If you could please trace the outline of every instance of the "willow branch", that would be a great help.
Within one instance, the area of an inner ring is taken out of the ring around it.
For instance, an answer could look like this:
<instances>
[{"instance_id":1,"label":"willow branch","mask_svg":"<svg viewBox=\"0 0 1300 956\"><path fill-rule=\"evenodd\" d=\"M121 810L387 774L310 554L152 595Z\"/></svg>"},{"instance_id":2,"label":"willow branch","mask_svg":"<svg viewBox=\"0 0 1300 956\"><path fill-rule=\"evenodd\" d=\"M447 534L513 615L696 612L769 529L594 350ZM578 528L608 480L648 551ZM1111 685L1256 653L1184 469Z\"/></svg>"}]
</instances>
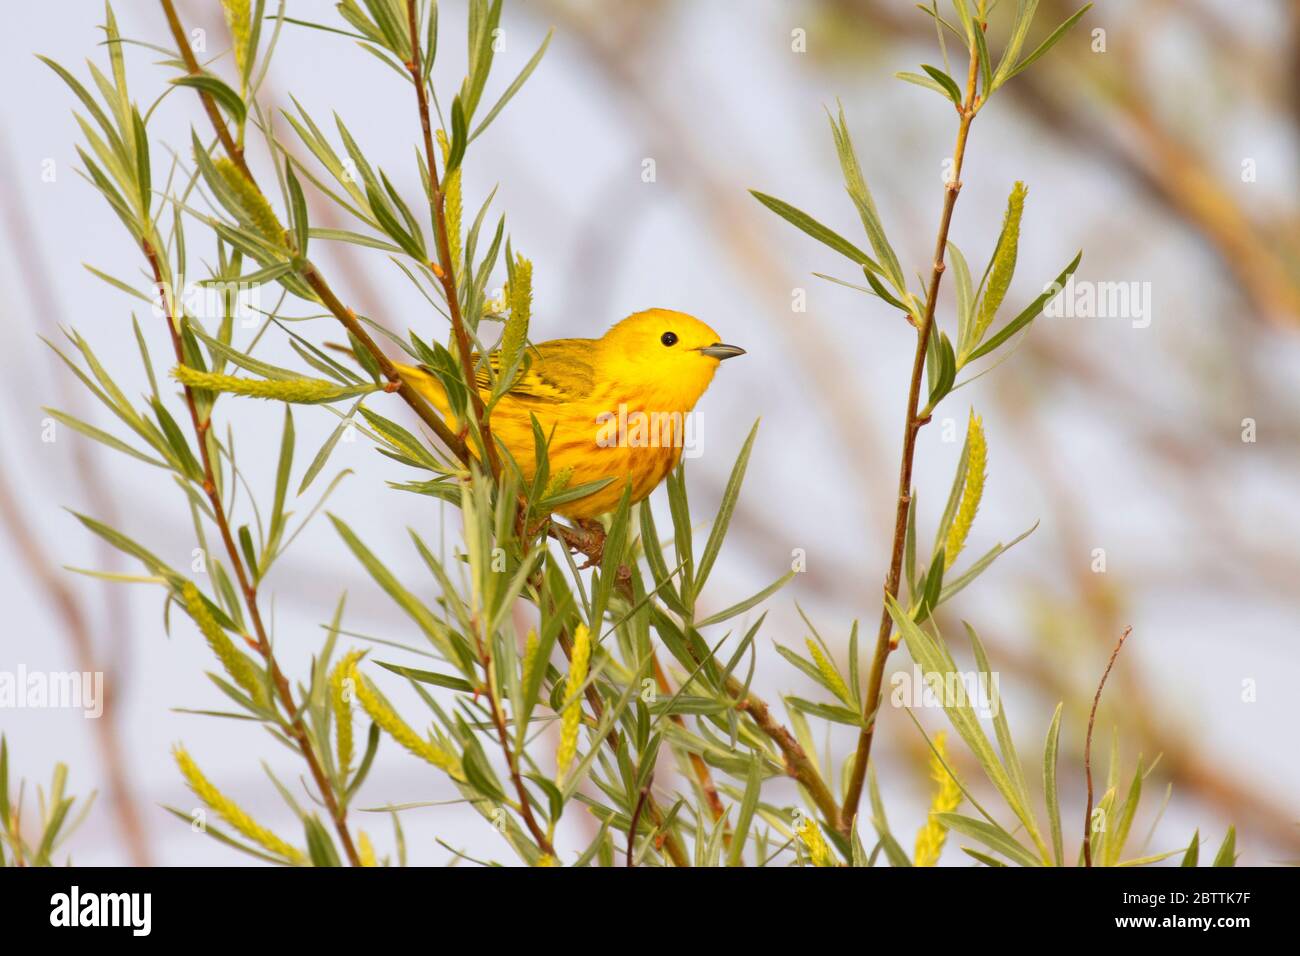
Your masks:
<instances>
[{"instance_id":1,"label":"willow branch","mask_svg":"<svg viewBox=\"0 0 1300 956\"><path fill-rule=\"evenodd\" d=\"M511 746L503 712L497 699L491 656L476 629L475 639L484 673L484 691L487 704L492 715L493 723L506 761L509 774L519 799L520 812L527 828L542 851L552 857L556 856L550 837L537 821L532 809L531 799L522 779L517 758Z\"/></svg>"},{"instance_id":2,"label":"willow branch","mask_svg":"<svg viewBox=\"0 0 1300 956\"><path fill-rule=\"evenodd\" d=\"M932 331L939 290L944 270L948 234L956 201L962 185L961 174L969 128L979 106L976 85L978 70L978 54L973 41L968 49L970 60L964 102L958 110L959 124L953 155L953 172L946 189L924 310L917 336L911 376L897 491L897 503L889 569L885 584L885 595L864 708L864 727L860 734L840 819L840 830L846 837L851 834L861 797L870 756L887 658L892 649L892 621L888 611L888 598L897 598L900 587L908 515L911 504L912 473L918 432L929 420L929 414L919 414L920 395L929 339Z\"/></svg>"},{"instance_id":3,"label":"willow branch","mask_svg":"<svg viewBox=\"0 0 1300 956\"><path fill-rule=\"evenodd\" d=\"M443 288L461 366L481 435L487 462L494 479L500 475L501 467L484 402L475 385L476 373L470 338L461 312L455 270L452 260L442 191L437 170L427 92L423 74L416 2L407 2L411 59L406 63L416 92L428 173L430 213L439 257L439 264L430 263Z\"/></svg>"},{"instance_id":4,"label":"willow branch","mask_svg":"<svg viewBox=\"0 0 1300 956\"><path fill-rule=\"evenodd\" d=\"M256 639L256 648L265 661L279 698L290 720L286 726L304 758L334 824L352 866L360 866L360 861L346 824L346 809L339 803L317 758L295 701L288 681L276 663L259 610L257 587L247 571L240 550L236 544L217 484L208 442L211 420L200 417L192 388L184 385L184 396L199 450L203 476L203 490L210 504L215 522L242 593ZM179 325L166 289L163 268L157 250L146 237L140 243L152 270L177 362L186 365Z\"/></svg>"}]
</instances>

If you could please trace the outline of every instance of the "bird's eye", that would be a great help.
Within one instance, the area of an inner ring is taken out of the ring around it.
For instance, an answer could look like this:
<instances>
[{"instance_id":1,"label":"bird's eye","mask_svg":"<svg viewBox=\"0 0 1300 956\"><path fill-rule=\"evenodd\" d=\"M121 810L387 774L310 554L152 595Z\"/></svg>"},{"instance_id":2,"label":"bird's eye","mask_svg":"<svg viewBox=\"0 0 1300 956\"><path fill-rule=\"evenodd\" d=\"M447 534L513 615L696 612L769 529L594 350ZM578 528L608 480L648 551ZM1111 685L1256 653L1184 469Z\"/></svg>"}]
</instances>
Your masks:
<instances>
[{"instance_id":1,"label":"bird's eye","mask_svg":"<svg viewBox=\"0 0 1300 956\"><path fill-rule=\"evenodd\" d=\"M661 337L661 341L664 346L670 347L676 344L678 340L677 335L671 331L666 331Z\"/></svg>"}]
</instances>

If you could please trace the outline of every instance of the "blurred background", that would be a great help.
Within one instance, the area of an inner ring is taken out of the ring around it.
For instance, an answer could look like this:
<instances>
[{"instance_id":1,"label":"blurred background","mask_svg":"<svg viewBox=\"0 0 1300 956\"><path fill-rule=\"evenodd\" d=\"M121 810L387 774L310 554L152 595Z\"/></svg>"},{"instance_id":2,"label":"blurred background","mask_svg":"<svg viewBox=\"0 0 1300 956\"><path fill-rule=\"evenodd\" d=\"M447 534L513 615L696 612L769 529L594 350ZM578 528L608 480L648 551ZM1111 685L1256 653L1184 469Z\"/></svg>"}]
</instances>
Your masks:
<instances>
[{"instance_id":1,"label":"blurred background","mask_svg":"<svg viewBox=\"0 0 1300 956\"><path fill-rule=\"evenodd\" d=\"M1064 700L1061 774L1068 835L1082 828L1084 731L1092 696L1118 634L1133 626L1099 712L1093 771L1103 781L1113 728L1126 771L1159 755L1134 832L1154 853L1185 845L1195 827L1215 847L1233 822L1243 863L1267 865L1299 859L1300 505L1300 207L1300 3L1263 0L1102 2L1047 57L1009 83L975 121L951 237L979 270L992 250L1012 182L1030 187L1009 309L1024 305L1082 248L1078 281L1147 283L1148 317L1041 317L1009 361L954 395L921 435L916 466L923 542L930 538L957 463L969 405L985 417L990 479L967 553L1039 528L945 609L950 638L967 618L984 636L1030 780L1036 780L1051 709ZM812 689L769 645L803 641L796 601L844 661L852 619L873 639L889 540L913 330L881 301L813 277L814 270L859 282L846 262L762 209L747 189L777 194L860 243L861 229L841 181L824 109L841 99L880 212L909 275L928 270L956 118L937 96L892 76L940 60L932 21L903 0L507 1L491 100L554 26L557 33L537 73L469 154L465 206L475 210L495 184L514 247L535 260L534 339L597 334L627 313L655 305L694 312L750 354L725 366L700 407L702 455L688 464L692 505L709 515L750 424L763 418L743 498L708 599L718 609L779 577L801 547L808 570L768 603L756 685L769 696ZM67 847L78 864L247 862L159 809L193 805L169 753L182 740L209 777L263 822L292 835L297 826L258 761L297 790L298 762L255 727L176 711L221 706L201 637L176 614L168 637L157 587L105 584L64 569L138 570L85 532L66 508L123 528L181 569L195 546L187 504L169 477L46 422L46 405L113 427L39 337L75 325L130 395L146 390L129 321L138 302L93 277L82 262L146 287L138 255L108 207L77 174L71 94L33 54L47 54L85 78L84 58L104 63L99 3L15 4L0 42L0 197L5 256L0 257L0 589L0 671L105 671L108 708L98 721L72 710L0 709L13 776L44 785L56 760L69 763L71 792L100 791L97 806ZM419 195L410 89L348 39L286 25L261 100L270 111L297 97L324 128L335 110L408 198ZM263 589L282 667L301 676L343 591L347 630L405 640L411 628L321 522L285 555ZM430 589L403 529L455 539L458 527L426 499L384 489L403 470L361 442L339 444L326 475L352 468L329 503L409 582ZM320 262L347 302L391 328L443 336L441 322L383 254L320 242ZM885 706L874 753L891 824L905 845L924 819L929 795L924 742L904 712ZM501 859L500 838L473 813L452 803L402 814L411 862L444 863L455 849ZM456 794L425 767L386 743L355 807L451 800ZM281 416L256 402L222 402L254 490L270 495ZM150 135L187 155L190 125L208 133L196 97L169 95L150 120ZM441 90L459 84L465 61L462 5L444 1L435 76ZM152 50L127 48L132 96L149 104L174 74ZM115 9L125 37L171 46L159 6L138 0ZM209 60L229 45L217 3L179 2L187 26L204 30ZM301 470L335 423L307 407L296 413ZM331 3L289 0L288 15L340 25ZM1077 7L1043 0L1031 46ZM393 849L386 815L356 813L383 855ZM139 318L159 358L166 334L145 308ZM561 844L579 846L589 822L567 818ZM308 190L320 225L349 224ZM319 341L339 335L324 321L297 328ZM940 323L954 325L950 280L940 301ZM917 710L927 729L946 726L940 710ZM853 740L836 734L826 742L842 760ZM267 359L293 360L283 343L268 342ZM945 863L970 864L950 840ZM294 510L306 514L324 480ZM280 122L291 151L309 156ZM889 670L911 669L901 650Z\"/></svg>"}]
</instances>

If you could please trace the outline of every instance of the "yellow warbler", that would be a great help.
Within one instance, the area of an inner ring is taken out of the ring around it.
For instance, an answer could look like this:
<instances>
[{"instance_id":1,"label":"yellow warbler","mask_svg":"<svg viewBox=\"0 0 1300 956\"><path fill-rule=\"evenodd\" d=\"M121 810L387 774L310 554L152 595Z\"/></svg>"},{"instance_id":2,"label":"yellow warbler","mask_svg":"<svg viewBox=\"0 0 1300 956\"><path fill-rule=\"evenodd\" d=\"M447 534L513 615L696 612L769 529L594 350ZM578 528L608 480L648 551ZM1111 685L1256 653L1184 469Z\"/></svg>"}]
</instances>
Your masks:
<instances>
[{"instance_id":1,"label":"yellow warbler","mask_svg":"<svg viewBox=\"0 0 1300 956\"><path fill-rule=\"evenodd\" d=\"M608 478L615 479L587 496L558 505L555 512L570 518L588 520L614 509L630 481L632 503L646 498L678 463L687 439L687 417L709 385L721 360L745 353L740 347L723 344L714 330L689 314L655 308L634 314L614 325L599 339L566 338L529 345L515 380L490 412L490 430L518 464L527 481L532 479L536 465L532 417L536 417L547 440L550 474L567 473L570 488ZM397 365L404 379L443 413L453 431L459 429L441 384L424 368ZM477 383L485 402L491 397L487 371L479 367ZM493 352L488 358L493 371L499 368L500 352Z\"/></svg>"}]
</instances>

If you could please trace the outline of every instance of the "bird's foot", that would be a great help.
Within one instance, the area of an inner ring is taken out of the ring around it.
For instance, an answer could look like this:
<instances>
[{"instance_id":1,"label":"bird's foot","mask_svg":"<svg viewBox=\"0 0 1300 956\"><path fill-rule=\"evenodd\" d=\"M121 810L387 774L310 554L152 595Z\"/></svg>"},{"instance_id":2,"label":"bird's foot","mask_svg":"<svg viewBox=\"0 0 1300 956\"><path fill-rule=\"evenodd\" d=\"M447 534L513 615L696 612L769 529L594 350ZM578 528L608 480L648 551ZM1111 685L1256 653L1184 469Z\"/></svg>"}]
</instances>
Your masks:
<instances>
[{"instance_id":1,"label":"bird's foot","mask_svg":"<svg viewBox=\"0 0 1300 956\"><path fill-rule=\"evenodd\" d=\"M566 545L586 558L586 562L581 566L581 571L598 565L602 562L606 533L601 523L591 519L575 518L573 528L558 526L560 534Z\"/></svg>"}]
</instances>

